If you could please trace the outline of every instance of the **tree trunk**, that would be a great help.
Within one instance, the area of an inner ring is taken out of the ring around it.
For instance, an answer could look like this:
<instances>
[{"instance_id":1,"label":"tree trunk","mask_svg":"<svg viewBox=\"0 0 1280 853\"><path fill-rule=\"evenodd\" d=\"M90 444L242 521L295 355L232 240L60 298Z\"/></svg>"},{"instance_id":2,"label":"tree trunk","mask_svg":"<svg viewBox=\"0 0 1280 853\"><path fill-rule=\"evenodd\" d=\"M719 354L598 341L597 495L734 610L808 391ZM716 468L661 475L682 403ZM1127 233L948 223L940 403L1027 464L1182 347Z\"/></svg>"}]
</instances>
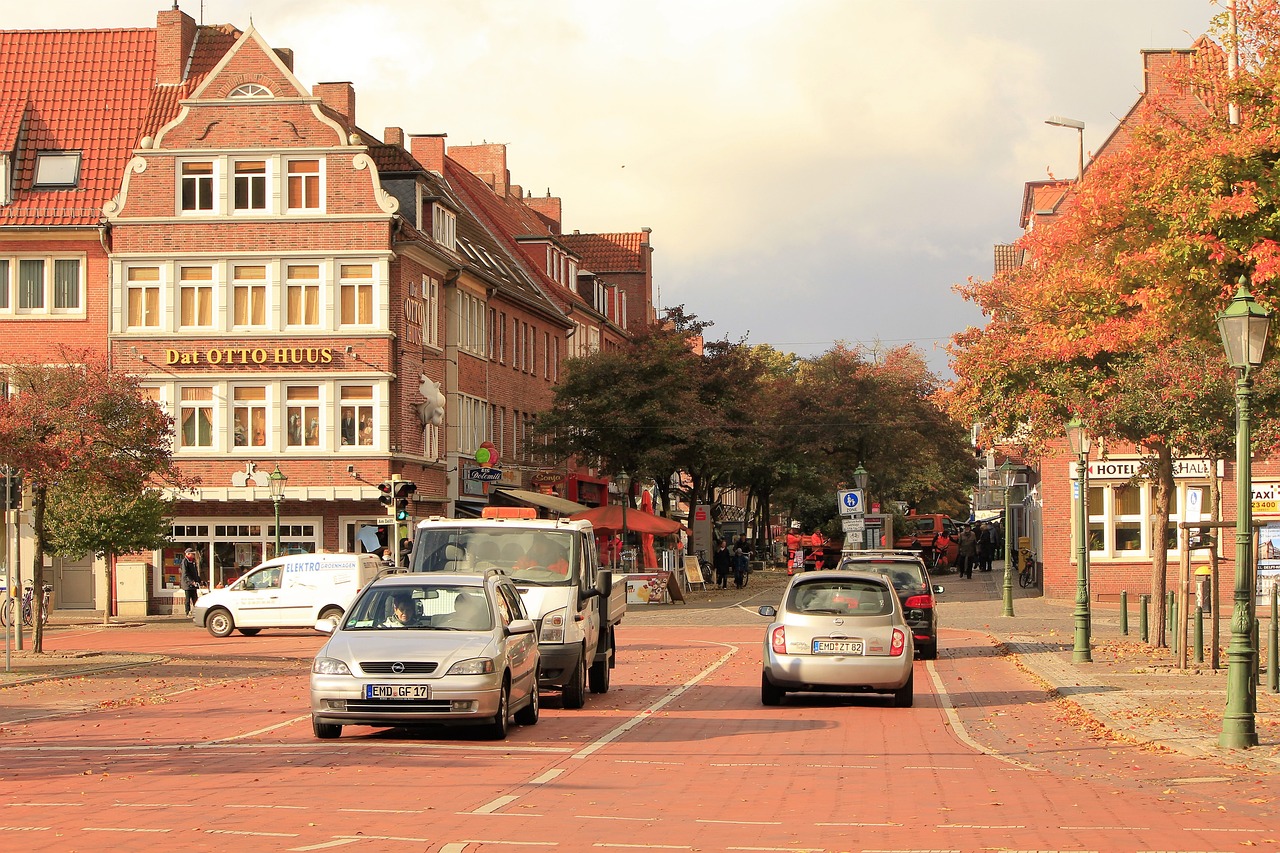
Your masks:
<instances>
[{"instance_id":1,"label":"tree trunk","mask_svg":"<svg viewBox=\"0 0 1280 853\"><path fill-rule=\"evenodd\" d=\"M1152 509L1151 529L1152 557L1151 589L1155 607L1155 646L1164 648L1167 644L1166 628L1167 616L1166 606L1167 584L1168 522L1174 485L1171 449L1161 441L1147 446L1156 454L1156 469L1155 473L1156 495L1155 505Z\"/></svg>"},{"instance_id":2,"label":"tree trunk","mask_svg":"<svg viewBox=\"0 0 1280 853\"><path fill-rule=\"evenodd\" d=\"M45 515L47 494L46 487L42 485L32 485L32 502L34 545L32 580L33 584L32 590L33 598L32 606L33 620L33 641L32 652L43 653L43 600L45 537Z\"/></svg>"}]
</instances>

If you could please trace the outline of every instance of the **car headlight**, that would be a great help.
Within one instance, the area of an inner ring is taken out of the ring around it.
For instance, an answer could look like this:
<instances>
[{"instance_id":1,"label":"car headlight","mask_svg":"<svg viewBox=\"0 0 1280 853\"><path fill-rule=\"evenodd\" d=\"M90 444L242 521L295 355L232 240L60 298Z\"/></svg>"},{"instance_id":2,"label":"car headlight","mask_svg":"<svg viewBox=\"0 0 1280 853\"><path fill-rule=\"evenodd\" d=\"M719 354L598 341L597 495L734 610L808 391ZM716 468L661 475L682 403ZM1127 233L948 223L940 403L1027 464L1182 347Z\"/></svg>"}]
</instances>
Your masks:
<instances>
[{"instance_id":1,"label":"car headlight","mask_svg":"<svg viewBox=\"0 0 1280 853\"><path fill-rule=\"evenodd\" d=\"M345 662L339 659L327 657L317 657L313 663L311 673L329 675L351 675L350 669Z\"/></svg>"},{"instance_id":2,"label":"car headlight","mask_svg":"<svg viewBox=\"0 0 1280 853\"><path fill-rule=\"evenodd\" d=\"M489 674L495 672L494 660L487 658L477 658L457 662L451 666L446 675L474 675Z\"/></svg>"},{"instance_id":3,"label":"car headlight","mask_svg":"<svg viewBox=\"0 0 1280 853\"><path fill-rule=\"evenodd\" d=\"M550 643L563 643L565 634L566 608L562 608L550 612L544 616L539 638L539 642Z\"/></svg>"}]
</instances>

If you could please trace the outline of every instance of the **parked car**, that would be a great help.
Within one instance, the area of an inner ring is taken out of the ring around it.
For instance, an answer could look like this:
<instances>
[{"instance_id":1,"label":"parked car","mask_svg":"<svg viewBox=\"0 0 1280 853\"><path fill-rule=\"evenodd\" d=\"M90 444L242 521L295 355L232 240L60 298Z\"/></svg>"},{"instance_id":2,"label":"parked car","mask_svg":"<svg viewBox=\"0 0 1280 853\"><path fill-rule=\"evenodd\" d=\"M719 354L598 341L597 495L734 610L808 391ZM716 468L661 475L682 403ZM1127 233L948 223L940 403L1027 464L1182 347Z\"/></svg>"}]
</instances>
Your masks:
<instances>
[{"instance_id":1,"label":"parked car","mask_svg":"<svg viewBox=\"0 0 1280 853\"><path fill-rule=\"evenodd\" d=\"M317 630L332 634L314 660L309 684L314 735L319 738L338 738L344 725L399 726L435 724L479 724L492 739L505 739L513 712L516 723L529 726L538 722L540 705L538 684L539 658L534 622L527 618L520 595L511 580L494 570L480 574L398 574L381 577L366 588L341 619L330 617L316 623Z\"/></svg>"},{"instance_id":2,"label":"parked car","mask_svg":"<svg viewBox=\"0 0 1280 853\"><path fill-rule=\"evenodd\" d=\"M916 552L891 550L844 551L838 568L846 570L879 572L889 578L901 603L905 618L912 631L916 651L923 660L936 659L938 649L938 611L934 596L944 593L944 586L933 584L924 560Z\"/></svg>"},{"instance_id":3,"label":"parked car","mask_svg":"<svg viewBox=\"0 0 1280 853\"><path fill-rule=\"evenodd\" d=\"M898 597L887 577L881 573L828 570L795 575L787 585L778 608L766 605L759 608L760 615L774 618L765 633L761 693L763 705L779 705L788 692L889 693L898 708L913 705L913 639Z\"/></svg>"}]
</instances>

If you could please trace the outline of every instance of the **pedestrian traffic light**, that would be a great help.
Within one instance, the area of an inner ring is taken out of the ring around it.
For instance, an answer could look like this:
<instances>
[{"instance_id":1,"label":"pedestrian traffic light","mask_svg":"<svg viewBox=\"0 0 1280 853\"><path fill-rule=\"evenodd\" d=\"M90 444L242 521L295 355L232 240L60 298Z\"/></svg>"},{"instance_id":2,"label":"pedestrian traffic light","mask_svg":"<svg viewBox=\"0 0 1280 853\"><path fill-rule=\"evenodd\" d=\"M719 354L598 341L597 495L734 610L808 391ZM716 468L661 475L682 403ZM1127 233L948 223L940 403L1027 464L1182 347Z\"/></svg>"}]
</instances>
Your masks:
<instances>
[{"instance_id":1,"label":"pedestrian traffic light","mask_svg":"<svg viewBox=\"0 0 1280 853\"><path fill-rule=\"evenodd\" d=\"M404 521L409 519L408 504L409 498L416 490L416 484L411 481L398 481L394 484L395 516L397 521Z\"/></svg>"},{"instance_id":2,"label":"pedestrian traffic light","mask_svg":"<svg viewBox=\"0 0 1280 853\"><path fill-rule=\"evenodd\" d=\"M16 473L12 473L7 477L8 489L5 498L5 509L10 510L21 509L23 505L23 483L21 475Z\"/></svg>"},{"instance_id":3,"label":"pedestrian traffic light","mask_svg":"<svg viewBox=\"0 0 1280 853\"><path fill-rule=\"evenodd\" d=\"M384 481L377 486L380 493L379 499L379 503L388 508L388 512L394 503L393 494L393 484L389 481Z\"/></svg>"}]
</instances>

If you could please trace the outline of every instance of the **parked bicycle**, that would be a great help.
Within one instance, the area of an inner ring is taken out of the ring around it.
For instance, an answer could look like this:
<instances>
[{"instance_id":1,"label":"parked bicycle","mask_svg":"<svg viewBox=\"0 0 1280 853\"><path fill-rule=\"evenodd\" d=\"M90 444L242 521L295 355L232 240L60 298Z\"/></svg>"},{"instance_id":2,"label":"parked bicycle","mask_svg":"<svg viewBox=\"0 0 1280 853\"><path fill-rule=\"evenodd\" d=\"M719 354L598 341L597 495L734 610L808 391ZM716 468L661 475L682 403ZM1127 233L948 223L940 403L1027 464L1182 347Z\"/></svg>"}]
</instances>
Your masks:
<instances>
[{"instance_id":1,"label":"parked bicycle","mask_svg":"<svg viewBox=\"0 0 1280 853\"><path fill-rule=\"evenodd\" d=\"M1026 588L1034 586L1036 581L1035 574L1035 556L1033 552L1028 549L1020 549L1018 556L1020 568L1018 579L1021 587Z\"/></svg>"},{"instance_id":2,"label":"parked bicycle","mask_svg":"<svg viewBox=\"0 0 1280 853\"><path fill-rule=\"evenodd\" d=\"M30 579L23 581L23 593L20 606L22 624L28 626L34 626L34 584ZM51 583L45 582L42 587L41 624L47 624L50 613L51 593L54 587ZM6 626L10 624L14 603L10 600L6 600L5 604L0 607L0 625Z\"/></svg>"}]
</instances>

